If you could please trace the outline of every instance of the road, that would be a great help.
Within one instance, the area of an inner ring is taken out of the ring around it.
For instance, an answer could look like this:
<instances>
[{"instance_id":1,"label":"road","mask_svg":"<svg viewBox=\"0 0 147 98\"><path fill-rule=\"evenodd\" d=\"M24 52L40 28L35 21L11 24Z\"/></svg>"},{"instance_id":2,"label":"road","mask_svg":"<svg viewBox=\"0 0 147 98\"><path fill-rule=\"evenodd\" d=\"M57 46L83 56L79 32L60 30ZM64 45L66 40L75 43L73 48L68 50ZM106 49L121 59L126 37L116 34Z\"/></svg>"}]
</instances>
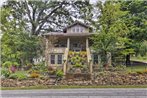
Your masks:
<instances>
[{"instance_id":1,"label":"road","mask_svg":"<svg viewBox=\"0 0 147 98\"><path fill-rule=\"evenodd\" d=\"M147 88L130 88L126 89L122 88L100 88L96 89L90 88L92 89L54 89L38 90L5 90L1 91L1 98L147 98L146 95L147 97Z\"/></svg>"}]
</instances>

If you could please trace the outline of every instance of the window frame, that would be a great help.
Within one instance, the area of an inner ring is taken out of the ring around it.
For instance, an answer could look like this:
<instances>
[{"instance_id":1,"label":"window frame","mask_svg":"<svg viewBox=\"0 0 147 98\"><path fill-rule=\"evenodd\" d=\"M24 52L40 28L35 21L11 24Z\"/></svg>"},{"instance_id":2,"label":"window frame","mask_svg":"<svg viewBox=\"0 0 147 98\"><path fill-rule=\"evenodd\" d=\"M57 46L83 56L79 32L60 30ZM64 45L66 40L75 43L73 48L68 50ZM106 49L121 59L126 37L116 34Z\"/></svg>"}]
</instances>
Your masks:
<instances>
[{"instance_id":1,"label":"window frame","mask_svg":"<svg viewBox=\"0 0 147 98\"><path fill-rule=\"evenodd\" d=\"M50 64L57 64L56 63L56 55L55 54L51 54L50 57ZM54 56L53 58L51 57ZM55 63L53 63L53 62L54 62Z\"/></svg>"},{"instance_id":2,"label":"window frame","mask_svg":"<svg viewBox=\"0 0 147 98\"><path fill-rule=\"evenodd\" d=\"M57 56L57 64L62 64L63 63L63 55L62 54L57 54L56 56ZM59 57L59 56L61 56ZM61 57L61 58L60 57Z\"/></svg>"}]
</instances>

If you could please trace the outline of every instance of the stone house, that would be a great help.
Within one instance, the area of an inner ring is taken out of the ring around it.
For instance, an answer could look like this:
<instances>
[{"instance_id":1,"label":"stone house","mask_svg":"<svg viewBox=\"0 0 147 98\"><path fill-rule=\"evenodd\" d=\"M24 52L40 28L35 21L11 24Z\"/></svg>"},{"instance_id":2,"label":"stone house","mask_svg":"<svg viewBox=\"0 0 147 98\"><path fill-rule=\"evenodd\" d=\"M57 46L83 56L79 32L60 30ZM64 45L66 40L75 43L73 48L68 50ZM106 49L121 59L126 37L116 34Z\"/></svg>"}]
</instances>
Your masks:
<instances>
[{"instance_id":1,"label":"stone house","mask_svg":"<svg viewBox=\"0 0 147 98\"><path fill-rule=\"evenodd\" d=\"M99 55L94 52L90 47L92 42L90 42L92 41L88 38L93 35L91 27L87 26L87 25L82 23L78 21L75 21L74 23L70 25L65 28L64 28L63 32L51 32L43 34L43 38L44 37L46 41L45 60L47 65L50 66L59 68L63 69L65 76L69 69L69 66L71 66L69 59L71 59L71 57L69 57L70 52L76 52L74 53L83 52L84 54L84 51L86 55L87 56L83 57L87 59L84 61L84 65L86 65L89 72L90 73L92 73L93 69L94 66L98 65L99 61L100 61L99 56Z\"/></svg>"}]
</instances>

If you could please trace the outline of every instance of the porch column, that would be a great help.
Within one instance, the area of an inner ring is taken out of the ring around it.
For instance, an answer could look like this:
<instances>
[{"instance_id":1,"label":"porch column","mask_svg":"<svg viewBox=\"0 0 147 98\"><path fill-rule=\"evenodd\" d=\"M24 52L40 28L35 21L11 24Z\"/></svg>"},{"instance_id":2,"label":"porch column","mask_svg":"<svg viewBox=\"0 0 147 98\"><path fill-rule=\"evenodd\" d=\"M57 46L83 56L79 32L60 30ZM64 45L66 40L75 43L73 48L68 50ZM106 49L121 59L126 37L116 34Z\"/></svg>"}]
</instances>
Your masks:
<instances>
[{"instance_id":1,"label":"porch column","mask_svg":"<svg viewBox=\"0 0 147 98\"><path fill-rule=\"evenodd\" d=\"M89 48L89 41L87 37L86 40L86 48Z\"/></svg>"},{"instance_id":2,"label":"porch column","mask_svg":"<svg viewBox=\"0 0 147 98\"><path fill-rule=\"evenodd\" d=\"M70 38L68 38L67 41L67 47L69 50L70 46Z\"/></svg>"},{"instance_id":3,"label":"porch column","mask_svg":"<svg viewBox=\"0 0 147 98\"><path fill-rule=\"evenodd\" d=\"M88 63L90 68L90 72L92 75L92 60L90 51L89 46L89 41L87 37L86 39L86 44L87 56L89 60L88 59Z\"/></svg>"},{"instance_id":4,"label":"porch column","mask_svg":"<svg viewBox=\"0 0 147 98\"><path fill-rule=\"evenodd\" d=\"M65 57L64 62L64 68L63 66L64 75L66 75L67 65L68 53L70 46L70 38L68 38L67 41L67 49L66 47L65 52L64 57L65 55L64 59Z\"/></svg>"}]
</instances>

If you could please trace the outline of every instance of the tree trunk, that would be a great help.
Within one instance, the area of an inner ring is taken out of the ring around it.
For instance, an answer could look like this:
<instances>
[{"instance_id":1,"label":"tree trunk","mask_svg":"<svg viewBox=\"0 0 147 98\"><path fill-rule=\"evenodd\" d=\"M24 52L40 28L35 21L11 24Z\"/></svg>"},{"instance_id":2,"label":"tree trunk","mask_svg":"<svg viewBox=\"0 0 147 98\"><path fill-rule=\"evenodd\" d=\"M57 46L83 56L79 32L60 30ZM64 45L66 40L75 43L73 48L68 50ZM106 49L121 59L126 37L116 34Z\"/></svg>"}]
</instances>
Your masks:
<instances>
[{"instance_id":1,"label":"tree trunk","mask_svg":"<svg viewBox=\"0 0 147 98\"><path fill-rule=\"evenodd\" d=\"M126 56L126 64L127 66L131 65L130 56L130 54L129 54L127 55Z\"/></svg>"}]
</instances>

